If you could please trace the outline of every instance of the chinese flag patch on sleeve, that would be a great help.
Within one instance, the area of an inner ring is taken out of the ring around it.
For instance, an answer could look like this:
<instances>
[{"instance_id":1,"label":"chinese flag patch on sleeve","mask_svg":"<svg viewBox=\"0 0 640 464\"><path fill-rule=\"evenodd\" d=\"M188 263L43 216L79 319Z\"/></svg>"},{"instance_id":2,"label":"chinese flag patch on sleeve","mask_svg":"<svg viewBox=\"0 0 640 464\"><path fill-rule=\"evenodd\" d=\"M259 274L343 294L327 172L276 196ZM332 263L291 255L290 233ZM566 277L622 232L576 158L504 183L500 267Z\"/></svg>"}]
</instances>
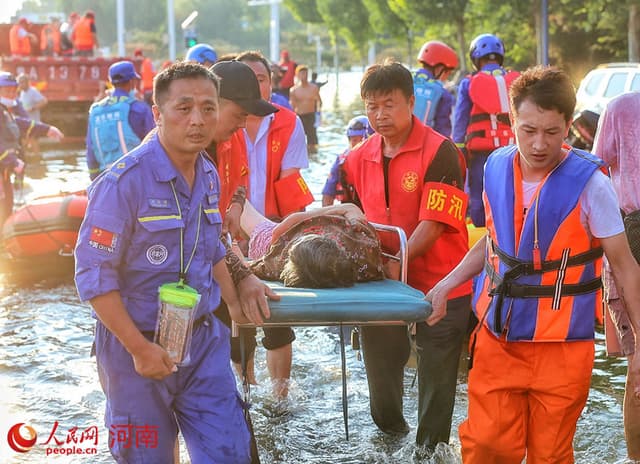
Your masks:
<instances>
[{"instance_id":1,"label":"chinese flag patch on sleeve","mask_svg":"<svg viewBox=\"0 0 640 464\"><path fill-rule=\"evenodd\" d=\"M98 245L109 248L114 248L117 242L117 234L113 232L95 226L91 228L90 241Z\"/></svg>"}]
</instances>

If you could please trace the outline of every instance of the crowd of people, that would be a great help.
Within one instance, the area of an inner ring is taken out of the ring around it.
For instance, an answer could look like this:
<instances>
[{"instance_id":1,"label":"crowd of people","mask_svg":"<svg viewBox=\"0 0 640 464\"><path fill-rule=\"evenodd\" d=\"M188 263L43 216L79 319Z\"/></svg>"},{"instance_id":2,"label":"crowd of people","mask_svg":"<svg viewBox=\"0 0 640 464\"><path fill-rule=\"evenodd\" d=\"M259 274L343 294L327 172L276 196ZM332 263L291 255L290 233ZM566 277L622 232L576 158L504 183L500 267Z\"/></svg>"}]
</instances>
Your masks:
<instances>
[{"instance_id":1,"label":"crowd of people","mask_svg":"<svg viewBox=\"0 0 640 464\"><path fill-rule=\"evenodd\" d=\"M115 446L110 450L117 461L171 462L179 429L193 462L247 463L259 461L247 407L238 395L232 367L254 384L255 329L246 329L243 339L229 337L231 321L262 325L270 316L268 301L279 298L260 279L281 279L290 286L334 287L383 278L400 279L400 263L382 254L399 255L397 241L376 235L369 222L401 227L408 237L408 284L426 293L434 312L411 332L404 326L367 326L360 329L372 419L383 433L407 434L411 428L403 413L404 370L413 346L417 352L418 405L415 443L430 450L449 441L460 356L466 336L470 334L469 415L459 430L464 463L573 462L573 436L589 390L594 353L595 316L599 310L603 253L608 352L629 358L629 369L623 413L629 456L640 460L640 362L634 354L640 340L640 270L629 245L640 197L637 191L637 94L614 100L603 115L595 141L594 155L566 144L575 106L575 92L566 73L550 67L533 67L520 73L504 69L505 46L497 36L483 33L471 42L469 56L475 70L459 82L455 98L445 83L460 61L455 51L442 41L429 41L420 49L416 73L393 60L367 67L359 87L365 113L352 119L345 128L350 147L336 158L323 192L322 209L304 211L315 200L300 172L309 166L308 154L318 150L317 130L321 83L308 80L309 67L294 62L286 50L276 65L255 50L220 56L207 43L191 47L184 59L159 71L153 78L139 74L131 61L115 62L109 69L110 91L90 108L86 140L90 178L89 203L76 248L76 283L81 300L90 302L96 318L95 347L99 378L107 400L106 424L157 424L162 435L154 449ZM11 173L21 171L20 136L63 136L55 127L36 122L45 99L32 91L27 77L0 73L1 157L3 200L0 216L8 214ZM157 342L158 288L166 284L199 297L188 321L188 357L176 361ZM263 327L267 364L276 398L287 398L295 333L291 327ZM69 31L74 55L89 56L98 44L76 40L96 35L90 12L65 27L55 22L42 31L41 53L64 54L63 35ZM34 39L19 20L12 35L21 54ZM469 248L467 217L477 226L486 226L486 237ZM31 112L28 119L17 115L18 100Z\"/></svg>"},{"instance_id":2,"label":"crowd of people","mask_svg":"<svg viewBox=\"0 0 640 464\"><path fill-rule=\"evenodd\" d=\"M9 44L11 56L93 56L98 46L99 46L95 21L95 13L89 9L81 16L76 12L70 13L67 19L63 22L56 16L51 17L50 23L44 25L41 29L39 35L31 31L32 27L29 21L23 17L18 18L9 33Z\"/></svg>"}]
</instances>

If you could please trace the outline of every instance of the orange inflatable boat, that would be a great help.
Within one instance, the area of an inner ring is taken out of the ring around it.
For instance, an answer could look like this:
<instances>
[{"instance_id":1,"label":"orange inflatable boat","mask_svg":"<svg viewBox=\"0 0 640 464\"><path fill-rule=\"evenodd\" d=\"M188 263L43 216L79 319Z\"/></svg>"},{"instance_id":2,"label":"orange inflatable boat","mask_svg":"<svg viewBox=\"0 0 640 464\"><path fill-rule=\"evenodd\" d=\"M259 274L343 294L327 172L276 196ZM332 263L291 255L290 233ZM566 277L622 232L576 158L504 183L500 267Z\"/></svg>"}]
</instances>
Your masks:
<instances>
[{"instance_id":1,"label":"orange inflatable boat","mask_svg":"<svg viewBox=\"0 0 640 464\"><path fill-rule=\"evenodd\" d=\"M51 271L68 272L73 269L73 253L79 230L87 205L87 197L85 192L76 192L40 197L17 209L5 222L2 229L2 247L4 254L3 266L5 273L38 273L45 266L51 268Z\"/></svg>"}]
</instances>

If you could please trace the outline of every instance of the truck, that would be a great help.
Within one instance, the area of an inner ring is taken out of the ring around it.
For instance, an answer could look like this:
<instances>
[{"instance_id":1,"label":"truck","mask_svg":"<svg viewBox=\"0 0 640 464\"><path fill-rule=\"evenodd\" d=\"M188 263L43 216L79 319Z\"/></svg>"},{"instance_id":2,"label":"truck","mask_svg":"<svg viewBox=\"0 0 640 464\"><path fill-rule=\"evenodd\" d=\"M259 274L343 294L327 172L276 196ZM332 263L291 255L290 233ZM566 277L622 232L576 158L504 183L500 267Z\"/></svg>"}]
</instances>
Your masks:
<instances>
[{"instance_id":1,"label":"truck","mask_svg":"<svg viewBox=\"0 0 640 464\"><path fill-rule=\"evenodd\" d=\"M60 128L68 139L80 140L86 135L88 110L108 81L108 69L112 63L126 59L133 62L139 73L142 60L129 58L115 57L42 56L38 55L40 51L38 44L32 44L33 52L32 56L11 56L9 48L9 34L12 24L0 24L0 70L17 74L24 73L30 77L31 83L48 99L48 103L41 111L42 121ZM27 29L39 38L44 23L30 23Z\"/></svg>"}]
</instances>

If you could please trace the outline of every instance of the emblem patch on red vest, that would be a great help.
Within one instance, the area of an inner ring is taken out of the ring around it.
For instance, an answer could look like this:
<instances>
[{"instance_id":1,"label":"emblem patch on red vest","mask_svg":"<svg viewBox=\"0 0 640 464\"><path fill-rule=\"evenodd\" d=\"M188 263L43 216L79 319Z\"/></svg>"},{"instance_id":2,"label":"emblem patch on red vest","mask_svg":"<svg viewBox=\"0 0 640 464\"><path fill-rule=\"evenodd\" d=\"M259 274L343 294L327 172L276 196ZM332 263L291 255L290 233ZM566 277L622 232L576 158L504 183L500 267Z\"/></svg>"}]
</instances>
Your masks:
<instances>
[{"instance_id":1,"label":"emblem patch on red vest","mask_svg":"<svg viewBox=\"0 0 640 464\"><path fill-rule=\"evenodd\" d=\"M419 177L417 173L413 171L407 171L403 176L401 180L401 186L404 191L409 192L414 192L418 187Z\"/></svg>"}]
</instances>

